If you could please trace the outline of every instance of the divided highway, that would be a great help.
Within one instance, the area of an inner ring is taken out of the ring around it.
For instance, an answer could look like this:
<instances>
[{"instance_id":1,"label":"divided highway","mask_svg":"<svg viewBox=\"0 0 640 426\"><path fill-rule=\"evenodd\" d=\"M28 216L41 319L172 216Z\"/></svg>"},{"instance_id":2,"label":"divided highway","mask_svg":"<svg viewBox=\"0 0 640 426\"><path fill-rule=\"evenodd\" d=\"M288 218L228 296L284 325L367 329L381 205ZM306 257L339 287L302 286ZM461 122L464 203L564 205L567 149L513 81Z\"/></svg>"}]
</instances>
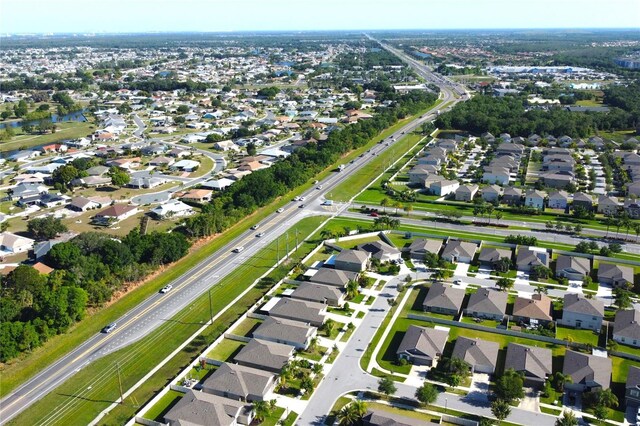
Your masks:
<instances>
[{"instance_id":1,"label":"divided highway","mask_svg":"<svg viewBox=\"0 0 640 426\"><path fill-rule=\"evenodd\" d=\"M274 213L264 220L257 231L249 230L171 283L174 289L165 294L156 294L150 297L117 320L117 327L109 334L98 333L42 371L0 401L0 424L4 424L97 359L124 347L142 338L171 318L231 272L235 267L254 255L267 244L283 234L301 219L307 216L322 214L337 214L338 207L329 208L319 206L330 192L352 173L356 173L376 156L393 147L404 134L412 131L426 121L431 121L435 116L436 107L420 118L411 122L393 134L388 140L389 144L378 144L370 150L371 154L355 159L352 164L347 164L343 172L333 173L317 185L322 185L322 190L312 188L305 193L305 206L301 209L299 203L289 203L281 213ZM447 85L434 81L442 88L442 102L458 102ZM239 246L245 247L241 253L233 253L232 249ZM432 79L432 74L425 68L421 71ZM257 232L263 232L265 236L255 237ZM348 203L338 208L345 209Z\"/></svg>"}]
</instances>

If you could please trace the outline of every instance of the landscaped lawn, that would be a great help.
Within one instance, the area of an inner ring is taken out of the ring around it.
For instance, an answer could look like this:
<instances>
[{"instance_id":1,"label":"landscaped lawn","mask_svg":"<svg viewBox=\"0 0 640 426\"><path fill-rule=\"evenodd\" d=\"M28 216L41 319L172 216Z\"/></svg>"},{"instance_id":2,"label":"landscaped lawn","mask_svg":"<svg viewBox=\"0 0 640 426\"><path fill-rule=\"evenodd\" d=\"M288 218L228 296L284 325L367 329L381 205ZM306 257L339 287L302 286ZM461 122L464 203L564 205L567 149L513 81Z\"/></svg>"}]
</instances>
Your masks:
<instances>
[{"instance_id":1,"label":"landscaped lawn","mask_svg":"<svg viewBox=\"0 0 640 426\"><path fill-rule=\"evenodd\" d=\"M567 340L571 342L577 342L581 343L590 344L594 346L598 346L599 340L599 335L591 330L577 329L559 326L556 326L556 338L562 340Z\"/></svg>"},{"instance_id":2,"label":"landscaped lawn","mask_svg":"<svg viewBox=\"0 0 640 426\"><path fill-rule=\"evenodd\" d=\"M370 237L366 237L348 240L344 240L340 239L333 244L340 247L344 249L351 249L362 244L381 241L380 237L376 236L372 236Z\"/></svg>"},{"instance_id":3,"label":"landscaped lawn","mask_svg":"<svg viewBox=\"0 0 640 426\"><path fill-rule=\"evenodd\" d=\"M281 407L277 407L260 423L258 424L261 426L275 426L277 425L285 410L286 409Z\"/></svg>"},{"instance_id":4,"label":"landscaped lawn","mask_svg":"<svg viewBox=\"0 0 640 426\"><path fill-rule=\"evenodd\" d=\"M250 337L251 332L257 328L262 322L261 320L254 318L247 318L239 324L231 333L242 336Z\"/></svg>"},{"instance_id":5,"label":"landscaped lawn","mask_svg":"<svg viewBox=\"0 0 640 426\"><path fill-rule=\"evenodd\" d=\"M172 390L169 390L158 402L145 413L143 417L152 420L161 422L163 421L163 417L184 395L184 393Z\"/></svg>"},{"instance_id":6,"label":"landscaped lawn","mask_svg":"<svg viewBox=\"0 0 640 426\"><path fill-rule=\"evenodd\" d=\"M297 352L296 355L300 357L314 361L320 361L320 360L328 350L328 348L318 345L316 345L316 348L312 351L304 350L306 351Z\"/></svg>"},{"instance_id":7,"label":"landscaped lawn","mask_svg":"<svg viewBox=\"0 0 640 426\"><path fill-rule=\"evenodd\" d=\"M245 343L225 338L217 345L206 355L208 358L220 361L227 361L231 359L235 355L245 346Z\"/></svg>"}]
</instances>

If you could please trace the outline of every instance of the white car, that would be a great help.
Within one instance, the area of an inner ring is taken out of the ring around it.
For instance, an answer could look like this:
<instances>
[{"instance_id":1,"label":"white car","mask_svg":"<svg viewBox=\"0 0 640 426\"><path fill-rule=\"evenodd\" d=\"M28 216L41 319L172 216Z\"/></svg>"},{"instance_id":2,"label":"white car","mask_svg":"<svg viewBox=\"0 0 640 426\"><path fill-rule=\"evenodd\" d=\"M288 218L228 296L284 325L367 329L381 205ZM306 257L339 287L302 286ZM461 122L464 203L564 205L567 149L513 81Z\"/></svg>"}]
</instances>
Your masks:
<instances>
[{"instance_id":1,"label":"white car","mask_svg":"<svg viewBox=\"0 0 640 426\"><path fill-rule=\"evenodd\" d=\"M301 197L299 196L297 196L293 198L293 201L300 201Z\"/></svg>"},{"instance_id":2,"label":"white car","mask_svg":"<svg viewBox=\"0 0 640 426\"><path fill-rule=\"evenodd\" d=\"M303 196L302 195L299 199L299 201L305 201L306 198Z\"/></svg>"},{"instance_id":3,"label":"white car","mask_svg":"<svg viewBox=\"0 0 640 426\"><path fill-rule=\"evenodd\" d=\"M252 226L251 229L254 230L258 229L260 225L258 224L256 224Z\"/></svg>"},{"instance_id":4,"label":"white car","mask_svg":"<svg viewBox=\"0 0 640 426\"><path fill-rule=\"evenodd\" d=\"M275 212L280 213L284 212L284 209L282 208L280 208Z\"/></svg>"},{"instance_id":5,"label":"white car","mask_svg":"<svg viewBox=\"0 0 640 426\"><path fill-rule=\"evenodd\" d=\"M172 285L168 284L170 285L167 285L160 290L160 293L166 293L173 289Z\"/></svg>"},{"instance_id":6,"label":"white car","mask_svg":"<svg viewBox=\"0 0 640 426\"><path fill-rule=\"evenodd\" d=\"M234 249L233 248L233 252L238 253L242 252L244 249L244 247L243 246L239 246Z\"/></svg>"},{"instance_id":7,"label":"white car","mask_svg":"<svg viewBox=\"0 0 640 426\"><path fill-rule=\"evenodd\" d=\"M262 237L264 236L264 232L259 232L261 233L256 234L256 237Z\"/></svg>"},{"instance_id":8,"label":"white car","mask_svg":"<svg viewBox=\"0 0 640 426\"><path fill-rule=\"evenodd\" d=\"M107 333L107 334L113 331L117 326L117 324L116 323L112 323L103 328L102 331L103 333Z\"/></svg>"},{"instance_id":9,"label":"white car","mask_svg":"<svg viewBox=\"0 0 640 426\"><path fill-rule=\"evenodd\" d=\"M324 185L318 185L317 188L318 190L322 190L323 186Z\"/></svg>"}]
</instances>

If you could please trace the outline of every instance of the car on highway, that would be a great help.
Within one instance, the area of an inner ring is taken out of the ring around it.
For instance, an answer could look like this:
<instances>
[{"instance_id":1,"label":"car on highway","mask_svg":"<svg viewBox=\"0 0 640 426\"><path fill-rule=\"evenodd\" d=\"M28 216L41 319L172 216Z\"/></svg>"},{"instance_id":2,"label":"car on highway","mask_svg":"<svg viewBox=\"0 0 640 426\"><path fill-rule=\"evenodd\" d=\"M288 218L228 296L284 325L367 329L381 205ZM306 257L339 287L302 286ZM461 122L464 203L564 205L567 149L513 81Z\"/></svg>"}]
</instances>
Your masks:
<instances>
[{"instance_id":1,"label":"car on highway","mask_svg":"<svg viewBox=\"0 0 640 426\"><path fill-rule=\"evenodd\" d=\"M174 287L170 284L165 286L160 290L160 293L164 293L162 294L169 292Z\"/></svg>"},{"instance_id":2,"label":"car on highway","mask_svg":"<svg viewBox=\"0 0 640 426\"><path fill-rule=\"evenodd\" d=\"M297 196L293 198L293 201L300 201L301 197L299 196Z\"/></svg>"},{"instance_id":3,"label":"car on highway","mask_svg":"<svg viewBox=\"0 0 640 426\"><path fill-rule=\"evenodd\" d=\"M319 183L319 181L318 180L314 180L313 184L315 185Z\"/></svg>"},{"instance_id":4,"label":"car on highway","mask_svg":"<svg viewBox=\"0 0 640 426\"><path fill-rule=\"evenodd\" d=\"M321 190L323 187L323 185L318 185L316 189Z\"/></svg>"},{"instance_id":5,"label":"car on highway","mask_svg":"<svg viewBox=\"0 0 640 426\"><path fill-rule=\"evenodd\" d=\"M235 253L239 253L243 251L244 249L244 247L243 246L239 246L233 249L234 254Z\"/></svg>"},{"instance_id":6,"label":"car on highway","mask_svg":"<svg viewBox=\"0 0 640 426\"><path fill-rule=\"evenodd\" d=\"M107 333L107 334L113 331L117 326L117 324L115 323L111 323L103 328L102 331L103 333Z\"/></svg>"},{"instance_id":7,"label":"car on highway","mask_svg":"<svg viewBox=\"0 0 640 426\"><path fill-rule=\"evenodd\" d=\"M258 224L256 224L252 226L251 229L254 230L258 229L260 225Z\"/></svg>"},{"instance_id":8,"label":"car on highway","mask_svg":"<svg viewBox=\"0 0 640 426\"><path fill-rule=\"evenodd\" d=\"M266 234L263 232L259 232L261 233L256 234L256 237L262 237Z\"/></svg>"},{"instance_id":9,"label":"car on highway","mask_svg":"<svg viewBox=\"0 0 640 426\"><path fill-rule=\"evenodd\" d=\"M372 217L379 217L379 214L375 212L373 212L369 215Z\"/></svg>"},{"instance_id":10,"label":"car on highway","mask_svg":"<svg viewBox=\"0 0 640 426\"><path fill-rule=\"evenodd\" d=\"M280 208L275 212L280 213L284 212L284 209L282 208Z\"/></svg>"},{"instance_id":11,"label":"car on highway","mask_svg":"<svg viewBox=\"0 0 640 426\"><path fill-rule=\"evenodd\" d=\"M299 201L305 201L306 198L304 196L300 196L302 197L299 197Z\"/></svg>"},{"instance_id":12,"label":"car on highway","mask_svg":"<svg viewBox=\"0 0 640 426\"><path fill-rule=\"evenodd\" d=\"M306 207L305 206L305 204L301 204L297 207L302 208Z\"/></svg>"}]
</instances>

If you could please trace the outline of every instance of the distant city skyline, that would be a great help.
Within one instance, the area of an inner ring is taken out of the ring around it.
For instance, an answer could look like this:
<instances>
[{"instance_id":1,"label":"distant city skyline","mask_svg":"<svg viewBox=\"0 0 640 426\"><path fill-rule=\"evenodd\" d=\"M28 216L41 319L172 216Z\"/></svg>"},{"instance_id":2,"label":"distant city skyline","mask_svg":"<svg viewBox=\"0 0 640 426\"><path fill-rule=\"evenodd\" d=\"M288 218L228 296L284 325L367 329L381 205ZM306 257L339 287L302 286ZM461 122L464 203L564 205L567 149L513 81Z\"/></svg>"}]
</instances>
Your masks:
<instances>
[{"instance_id":1,"label":"distant city skyline","mask_svg":"<svg viewBox=\"0 0 640 426\"><path fill-rule=\"evenodd\" d=\"M325 0L321 2L270 0L104 0L97 1L76 0L0 0L0 34L15 34L77 33L81 34L167 32L296 31L334 30L471 29L505 29L638 28L640 20L640 1L636 0L395 0L391 1L369 0Z\"/></svg>"}]
</instances>

